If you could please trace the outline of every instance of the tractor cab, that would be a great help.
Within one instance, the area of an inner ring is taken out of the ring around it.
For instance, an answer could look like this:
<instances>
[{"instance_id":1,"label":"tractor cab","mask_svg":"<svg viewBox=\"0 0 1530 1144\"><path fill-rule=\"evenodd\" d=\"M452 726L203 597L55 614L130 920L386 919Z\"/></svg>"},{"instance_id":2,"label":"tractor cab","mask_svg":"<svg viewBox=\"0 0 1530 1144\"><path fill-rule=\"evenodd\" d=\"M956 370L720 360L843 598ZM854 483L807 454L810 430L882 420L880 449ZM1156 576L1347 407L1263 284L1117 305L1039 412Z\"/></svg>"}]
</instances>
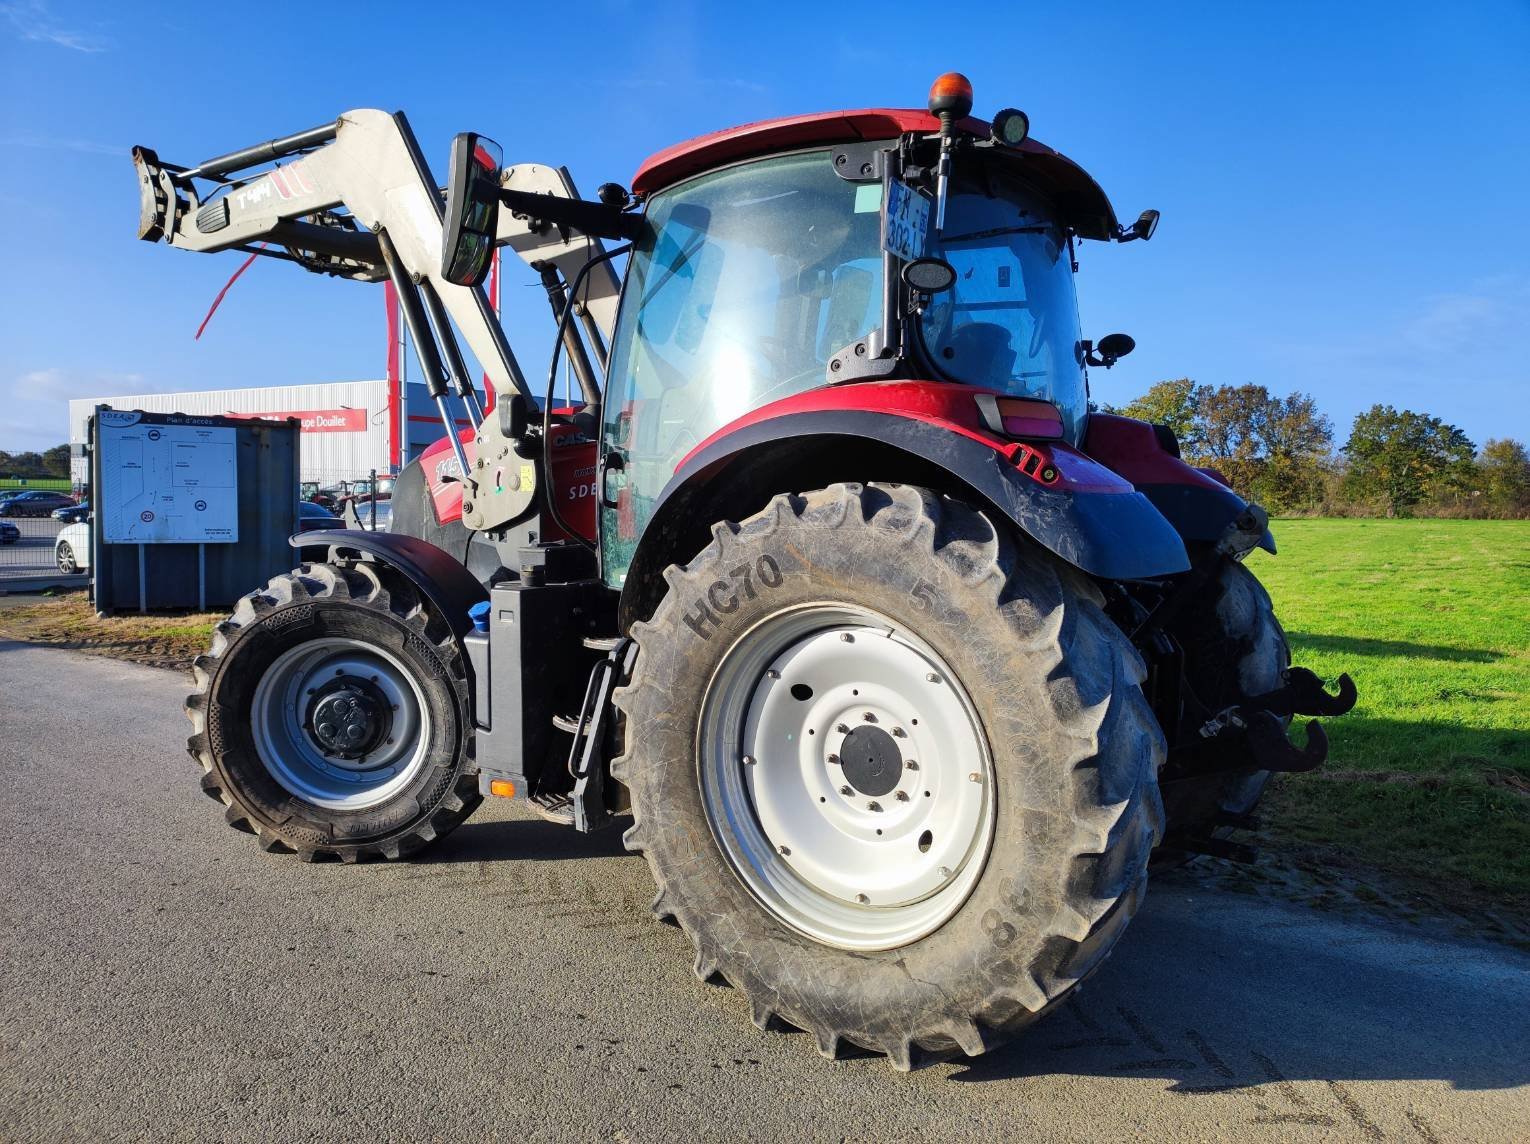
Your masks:
<instances>
[{"instance_id":1,"label":"tractor cab","mask_svg":"<svg viewBox=\"0 0 1530 1144\"><path fill-rule=\"evenodd\" d=\"M1064 440L1080 441L1088 400L1071 256L1074 221L1025 175L1028 153L967 131L961 134L947 188L943 226L937 224L938 120L916 112L867 112L751 129L757 153L731 159L727 138L701 143L695 161L720 151L721 165L648 190L644 229L633 250L613 347L604 412L607 447L620 460L622 484L639 507L659 494L688 453L738 418L810 389L864 379L934 379L1047 402L1058 411ZM868 142L797 143L805 125L889 133ZM637 186L645 191L678 165L661 157L638 174ZM642 507L632 516L608 521L615 531L642 531Z\"/></svg>"}]
</instances>

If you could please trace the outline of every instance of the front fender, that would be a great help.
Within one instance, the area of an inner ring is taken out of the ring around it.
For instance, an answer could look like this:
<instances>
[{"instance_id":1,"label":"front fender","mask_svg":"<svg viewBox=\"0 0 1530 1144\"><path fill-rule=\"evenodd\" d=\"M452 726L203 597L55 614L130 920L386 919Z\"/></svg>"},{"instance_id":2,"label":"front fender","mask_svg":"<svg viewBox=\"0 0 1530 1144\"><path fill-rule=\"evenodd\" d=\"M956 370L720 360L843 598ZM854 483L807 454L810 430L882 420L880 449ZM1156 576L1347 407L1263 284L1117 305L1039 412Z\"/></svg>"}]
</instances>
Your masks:
<instances>
[{"instance_id":1,"label":"front fender","mask_svg":"<svg viewBox=\"0 0 1530 1144\"><path fill-rule=\"evenodd\" d=\"M349 551L388 565L406 577L448 623L460 641L472 625L467 611L473 604L489 599L486 589L461 563L444 550L424 540L404 534L354 529L323 529L291 535L288 542L294 548L328 547L332 552Z\"/></svg>"}]
</instances>

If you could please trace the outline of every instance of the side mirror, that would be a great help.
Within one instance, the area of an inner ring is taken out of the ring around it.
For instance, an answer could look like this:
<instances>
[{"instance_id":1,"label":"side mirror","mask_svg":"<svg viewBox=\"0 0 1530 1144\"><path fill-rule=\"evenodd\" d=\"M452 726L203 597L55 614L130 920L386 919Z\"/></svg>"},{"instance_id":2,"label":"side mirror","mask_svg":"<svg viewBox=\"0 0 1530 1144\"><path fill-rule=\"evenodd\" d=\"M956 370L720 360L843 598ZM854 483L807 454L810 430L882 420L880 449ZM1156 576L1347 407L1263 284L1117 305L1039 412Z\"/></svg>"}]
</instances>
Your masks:
<instances>
[{"instance_id":1,"label":"side mirror","mask_svg":"<svg viewBox=\"0 0 1530 1144\"><path fill-rule=\"evenodd\" d=\"M494 142L474 133L466 132L455 136L452 147L443 233L442 277L454 285L475 287L481 284L487 275L492 260L499 205L499 176L502 159L501 149Z\"/></svg>"},{"instance_id":2,"label":"side mirror","mask_svg":"<svg viewBox=\"0 0 1530 1144\"><path fill-rule=\"evenodd\" d=\"M1135 347L1135 340L1125 333L1113 333L1105 336L1096 344L1084 341L1085 363L1090 366L1109 368L1113 366L1117 360L1131 353Z\"/></svg>"}]
</instances>

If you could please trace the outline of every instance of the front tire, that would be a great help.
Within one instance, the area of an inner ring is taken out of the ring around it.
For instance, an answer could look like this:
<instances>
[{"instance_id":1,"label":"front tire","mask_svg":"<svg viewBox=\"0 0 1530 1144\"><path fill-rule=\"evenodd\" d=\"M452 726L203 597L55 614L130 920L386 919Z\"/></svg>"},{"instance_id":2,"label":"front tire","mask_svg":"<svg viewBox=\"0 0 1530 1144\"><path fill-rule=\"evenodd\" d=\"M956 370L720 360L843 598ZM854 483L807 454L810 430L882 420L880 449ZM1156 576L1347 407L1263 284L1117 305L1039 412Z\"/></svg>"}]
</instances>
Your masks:
<instances>
[{"instance_id":1,"label":"front tire","mask_svg":"<svg viewBox=\"0 0 1530 1144\"><path fill-rule=\"evenodd\" d=\"M1155 775L1165 753L1162 735L1139 687L1144 666L1085 579L1046 554L1018 544L967 505L912 486L838 485L800 496L781 496L745 523L716 525L713 542L685 567L666 571L670 588L651 621L633 626L640 650L631 681L615 695L625 719L626 749L612 773L629 787L635 821L626 844L644 852L659 888L654 912L675 918L696 944L698 977L721 976L745 993L760 1028L775 1017L812 1032L826 1057L846 1043L886 1054L898 1068L909 1068L915 1051L983 1053L1031 1022L1102 964L1137 907L1163 819Z\"/></svg>"},{"instance_id":2,"label":"front tire","mask_svg":"<svg viewBox=\"0 0 1530 1144\"><path fill-rule=\"evenodd\" d=\"M203 769L202 790L225 806L228 824L257 835L262 849L296 853L302 859L402 858L444 835L466 819L481 801L474 772L464 666L454 635L402 575L380 564L306 564L240 600L233 615L216 629L212 648L192 665L197 689L185 702L194 729L187 748Z\"/></svg>"}]
</instances>

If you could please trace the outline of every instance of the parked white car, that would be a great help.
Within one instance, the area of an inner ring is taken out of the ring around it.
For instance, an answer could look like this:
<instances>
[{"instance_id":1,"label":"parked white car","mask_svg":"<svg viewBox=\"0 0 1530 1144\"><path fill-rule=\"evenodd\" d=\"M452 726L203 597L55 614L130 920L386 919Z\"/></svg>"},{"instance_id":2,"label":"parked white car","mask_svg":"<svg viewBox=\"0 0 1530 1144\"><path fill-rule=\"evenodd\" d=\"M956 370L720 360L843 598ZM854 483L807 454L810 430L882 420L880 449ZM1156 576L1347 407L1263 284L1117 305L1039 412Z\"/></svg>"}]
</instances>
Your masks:
<instances>
[{"instance_id":1,"label":"parked white car","mask_svg":"<svg viewBox=\"0 0 1530 1144\"><path fill-rule=\"evenodd\" d=\"M68 575L87 572L90 566L91 526L85 523L70 524L59 531L55 543L55 563L61 573Z\"/></svg>"}]
</instances>

